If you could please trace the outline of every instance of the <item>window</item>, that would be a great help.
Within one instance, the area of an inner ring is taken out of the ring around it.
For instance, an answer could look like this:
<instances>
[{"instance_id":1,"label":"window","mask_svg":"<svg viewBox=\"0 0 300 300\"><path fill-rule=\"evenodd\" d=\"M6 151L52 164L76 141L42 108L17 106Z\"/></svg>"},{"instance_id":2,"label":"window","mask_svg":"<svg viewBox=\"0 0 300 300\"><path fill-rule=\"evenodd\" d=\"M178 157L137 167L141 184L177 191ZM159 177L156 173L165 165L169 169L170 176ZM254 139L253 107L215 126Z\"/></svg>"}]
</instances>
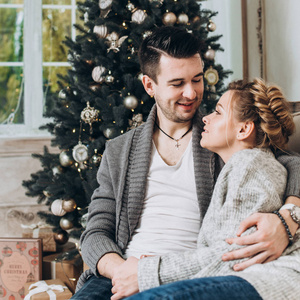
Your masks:
<instances>
[{"instance_id":1,"label":"window","mask_svg":"<svg viewBox=\"0 0 300 300\"><path fill-rule=\"evenodd\" d=\"M0 0L0 117L0 137L25 136L47 135L47 132L38 130L39 126L50 121L43 116L49 104L50 97L59 90L57 83L57 74L65 74L70 67L67 61L68 48L62 43L67 35L75 39L76 31L72 24L77 23L76 14L76 0L41 0L37 1L27 0Z\"/></svg>"}]
</instances>

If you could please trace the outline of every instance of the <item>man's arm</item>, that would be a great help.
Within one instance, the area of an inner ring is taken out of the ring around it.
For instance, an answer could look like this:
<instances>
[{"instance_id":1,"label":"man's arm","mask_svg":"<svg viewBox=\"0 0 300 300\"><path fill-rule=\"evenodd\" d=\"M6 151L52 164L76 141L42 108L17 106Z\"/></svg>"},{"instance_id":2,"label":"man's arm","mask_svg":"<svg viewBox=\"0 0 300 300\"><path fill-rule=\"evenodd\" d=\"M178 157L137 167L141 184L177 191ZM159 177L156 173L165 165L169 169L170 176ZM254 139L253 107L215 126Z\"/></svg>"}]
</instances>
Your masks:
<instances>
[{"instance_id":1,"label":"man's arm","mask_svg":"<svg viewBox=\"0 0 300 300\"><path fill-rule=\"evenodd\" d=\"M250 259L234 266L234 270L240 271L254 264L268 262L278 258L283 253L289 242L286 230L278 217L273 214L261 214L257 213L244 220L241 224L237 234L238 237L226 240L231 244L235 243L239 245L243 245L248 247L224 254L222 258L225 261L233 260L243 258L251 257ZM288 154L289 153L280 152L277 159L288 171L288 178L286 190L286 203L291 203L300 206L300 156ZM294 235L299 226L292 220L292 219L288 210L282 210L281 213L290 229L292 235ZM252 226L257 226L258 231L248 236L240 236L245 230Z\"/></svg>"}]
</instances>

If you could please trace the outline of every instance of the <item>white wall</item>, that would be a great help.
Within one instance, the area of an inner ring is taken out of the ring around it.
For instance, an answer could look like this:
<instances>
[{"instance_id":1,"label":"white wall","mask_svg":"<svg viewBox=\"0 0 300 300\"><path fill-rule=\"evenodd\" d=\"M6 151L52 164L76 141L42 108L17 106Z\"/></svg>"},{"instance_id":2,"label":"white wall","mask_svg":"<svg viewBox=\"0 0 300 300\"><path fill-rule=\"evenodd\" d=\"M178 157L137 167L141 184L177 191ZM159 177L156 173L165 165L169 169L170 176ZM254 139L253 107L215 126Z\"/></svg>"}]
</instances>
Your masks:
<instances>
[{"instance_id":1,"label":"white wall","mask_svg":"<svg viewBox=\"0 0 300 300\"><path fill-rule=\"evenodd\" d=\"M201 3L201 7L214 11L219 12L217 16L213 18L213 22L216 24L217 28L211 35L218 35L220 34L224 36L218 41L224 49L224 52L217 52L216 57L216 62L221 64L225 69L229 69L233 71L233 73L230 77L225 83L226 84L233 80L242 79L243 75L242 64L243 60L242 51L242 31L241 8L241 0L208 0Z\"/></svg>"},{"instance_id":2,"label":"white wall","mask_svg":"<svg viewBox=\"0 0 300 300\"><path fill-rule=\"evenodd\" d=\"M277 83L277 84L282 87L286 96L289 101L300 101L299 89L300 77L300 35L299 31L300 25L300 19L299 15L300 11L300 0L265 0L265 24L266 28L265 32L266 38L266 80Z\"/></svg>"}]
</instances>

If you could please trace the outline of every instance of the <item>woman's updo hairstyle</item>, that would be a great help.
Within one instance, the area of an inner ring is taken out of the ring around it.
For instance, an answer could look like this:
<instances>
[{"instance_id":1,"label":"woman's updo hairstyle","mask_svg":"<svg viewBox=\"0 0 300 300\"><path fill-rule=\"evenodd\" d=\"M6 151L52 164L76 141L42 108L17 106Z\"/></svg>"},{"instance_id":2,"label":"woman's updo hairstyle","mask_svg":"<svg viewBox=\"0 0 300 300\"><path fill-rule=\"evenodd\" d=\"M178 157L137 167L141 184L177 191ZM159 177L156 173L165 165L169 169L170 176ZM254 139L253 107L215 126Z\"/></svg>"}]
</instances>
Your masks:
<instances>
[{"instance_id":1,"label":"woman's updo hairstyle","mask_svg":"<svg viewBox=\"0 0 300 300\"><path fill-rule=\"evenodd\" d=\"M257 78L250 82L246 82L241 80L233 82L229 85L229 90L233 91L232 103L233 113L237 120L241 122L252 121L254 122L256 129L256 141L257 147L262 148L270 147L274 149L286 149L289 136L294 132L295 128L292 115L290 114L287 101L284 97L279 87L272 85L268 85L261 79Z\"/></svg>"}]
</instances>

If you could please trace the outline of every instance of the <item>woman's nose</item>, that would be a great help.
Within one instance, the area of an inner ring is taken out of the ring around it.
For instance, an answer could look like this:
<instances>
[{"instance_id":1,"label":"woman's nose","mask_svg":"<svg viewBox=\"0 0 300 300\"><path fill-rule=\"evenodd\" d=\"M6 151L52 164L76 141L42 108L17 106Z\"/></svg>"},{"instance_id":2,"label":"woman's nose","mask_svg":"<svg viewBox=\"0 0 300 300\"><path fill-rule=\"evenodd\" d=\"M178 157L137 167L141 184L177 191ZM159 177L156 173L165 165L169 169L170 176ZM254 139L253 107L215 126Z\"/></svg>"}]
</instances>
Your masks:
<instances>
[{"instance_id":1,"label":"woman's nose","mask_svg":"<svg viewBox=\"0 0 300 300\"><path fill-rule=\"evenodd\" d=\"M208 123L208 119L207 116L204 116L202 119L202 120L206 125Z\"/></svg>"}]
</instances>

